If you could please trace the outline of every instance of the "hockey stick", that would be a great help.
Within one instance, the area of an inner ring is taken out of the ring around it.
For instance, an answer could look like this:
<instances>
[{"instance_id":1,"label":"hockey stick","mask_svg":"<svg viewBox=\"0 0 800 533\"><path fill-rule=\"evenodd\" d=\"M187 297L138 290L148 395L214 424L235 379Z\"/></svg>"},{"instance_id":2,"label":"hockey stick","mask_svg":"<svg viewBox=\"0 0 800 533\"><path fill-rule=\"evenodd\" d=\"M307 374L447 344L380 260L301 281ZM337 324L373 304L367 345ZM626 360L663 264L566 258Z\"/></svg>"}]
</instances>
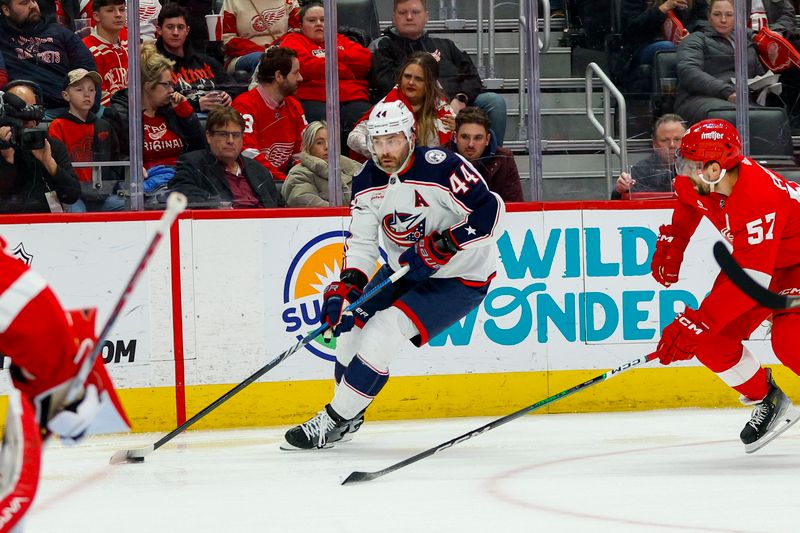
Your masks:
<instances>
[{"instance_id":1,"label":"hockey stick","mask_svg":"<svg viewBox=\"0 0 800 533\"><path fill-rule=\"evenodd\" d=\"M325 323L306 335L295 344L272 360L189 419L153 444L141 448L117 451L111 457L110 464L131 463L144 462L144 457L168 442L259 378L330 328ZM408 272L408 266L405 266L363 294L358 300L347 307L344 312L351 312L372 298L387 286L395 282Z\"/></svg>"},{"instance_id":2,"label":"hockey stick","mask_svg":"<svg viewBox=\"0 0 800 533\"><path fill-rule=\"evenodd\" d=\"M762 306L772 309L790 309L800 306L800 297L778 294L767 289L754 280L733 258L729 250L723 243L718 241L714 245L713 250L714 256L722 270L739 289Z\"/></svg>"},{"instance_id":3,"label":"hockey stick","mask_svg":"<svg viewBox=\"0 0 800 533\"><path fill-rule=\"evenodd\" d=\"M381 470L370 472L354 471L341 484L345 485L351 483L365 482L373 480L400 469L488 431L496 428L542 407L594 385L612 378L629 369L657 358L655 352L646 356L637 358L592 379L558 393L536 403L521 409L466 433Z\"/></svg>"},{"instance_id":4,"label":"hockey stick","mask_svg":"<svg viewBox=\"0 0 800 533\"><path fill-rule=\"evenodd\" d=\"M141 275L145 270L153 254L163 237L170 229L174 222L187 205L187 199L182 193L172 192L168 197L165 210L156 227L156 231L144 252L140 260L118 299L113 309L101 331L91 352L84 360L65 397L64 405L69 405L76 401L102 349L104 340L106 339L133 291Z\"/></svg>"}]
</instances>

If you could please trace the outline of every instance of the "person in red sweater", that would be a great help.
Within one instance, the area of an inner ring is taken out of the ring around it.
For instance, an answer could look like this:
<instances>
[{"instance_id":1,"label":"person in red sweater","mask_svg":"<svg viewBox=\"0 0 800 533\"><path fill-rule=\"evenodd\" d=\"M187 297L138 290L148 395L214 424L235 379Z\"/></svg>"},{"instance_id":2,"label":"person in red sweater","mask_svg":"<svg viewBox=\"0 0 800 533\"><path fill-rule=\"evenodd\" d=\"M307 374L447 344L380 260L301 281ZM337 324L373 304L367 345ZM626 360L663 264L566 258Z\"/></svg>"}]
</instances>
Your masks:
<instances>
[{"instance_id":1,"label":"person in red sweater","mask_svg":"<svg viewBox=\"0 0 800 533\"><path fill-rule=\"evenodd\" d=\"M301 151L302 133L307 123L301 104L293 96L302 80L299 62L294 51L283 47L272 47L264 53L258 67L257 76L258 86L238 96L231 105L241 113L245 121L243 156L255 159L269 170L276 181L284 181L292 161L297 159Z\"/></svg>"},{"instance_id":2,"label":"person in red sweater","mask_svg":"<svg viewBox=\"0 0 800 533\"><path fill-rule=\"evenodd\" d=\"M297 54L303 79L298 88L296 96L302 104L308 121L326 120L326 103L327 97L325 73L325 53L324 8L322 3L315 1L304 5L300 12L301 32L288 33L279 45L294 50ZM372 54L368 49L338 33L337 38L340 114L343 145L356 122L370 109L368 79L372 61Z\"/></svg>"},{"instance_id":3,"label":"person in red sweater","mask_svg":"<svg viewBox=\"0 0 800 533\"><path fill-rule=\"evenodd\" d=\"M51 121L48 134L66 145L71 162L119 161L120 153L117 138L107 121L97 117L91 110L95 103L96 93L103 82L98 72L76 69L68 73L63 96L69 107L69 111ZM98 182L99 188L94 186L91 167L76 168L76 172L81 183L82 198L67 208L69 212L104 211L119 211L125 208L125 200L116 193L121 176L116 168L103 168L101 174L107 185Z\"/></svg>"},{"instance_id":4,"label":"person in red sweater","mask_svg":"<svg viewBox=\"0 0 800 533\"><path fill-rule=\"evenodd\" d=\"M128 51L126 23L126 9L125 0L92 0L93 19L96 25L88 36L84 38L83 42L92 54L97 65L97 70L102 78L102 89L101 106L108 106L112 95L117 91L128 86Z\"/></svg>"}]
</instances>

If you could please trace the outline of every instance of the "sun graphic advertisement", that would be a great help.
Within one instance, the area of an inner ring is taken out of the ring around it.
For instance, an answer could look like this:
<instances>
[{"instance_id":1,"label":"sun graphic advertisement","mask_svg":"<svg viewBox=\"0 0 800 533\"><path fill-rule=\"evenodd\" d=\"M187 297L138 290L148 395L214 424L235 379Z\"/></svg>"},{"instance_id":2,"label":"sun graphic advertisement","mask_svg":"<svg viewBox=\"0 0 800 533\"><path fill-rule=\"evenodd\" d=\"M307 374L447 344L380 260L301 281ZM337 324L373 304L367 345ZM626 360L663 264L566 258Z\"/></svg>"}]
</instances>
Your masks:
<instances>
[{"instance_id":1,"label":"sun graphic advertisement","mask_svg":"<svg viewBox=\"0 0 800 533\"><path fill-rule=\"evenodd\" d=\"M283 305L282 318L286 331L294 335L299 340L310 331L319 326L322 302L322 295L326 286L331 283L339 280L342 266L345 239L350 233L341 229L320 234L309 240L293 258L287 271L283 289ZM308 351L321 358L330 361L335 361L336 338L326 341L320 336L305 346ZM376 263L376 272L381 264ZM381 259L385 257L381 250Z\"/></svg>"}]
</instances>

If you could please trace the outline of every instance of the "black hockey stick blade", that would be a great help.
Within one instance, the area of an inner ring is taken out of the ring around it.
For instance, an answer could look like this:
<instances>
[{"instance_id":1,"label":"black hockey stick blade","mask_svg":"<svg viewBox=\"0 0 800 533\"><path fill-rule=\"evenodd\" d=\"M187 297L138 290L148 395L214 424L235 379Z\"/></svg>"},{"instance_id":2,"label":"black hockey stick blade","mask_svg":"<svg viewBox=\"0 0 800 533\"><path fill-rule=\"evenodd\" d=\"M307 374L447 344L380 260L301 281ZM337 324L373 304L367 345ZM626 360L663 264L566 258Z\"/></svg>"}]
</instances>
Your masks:
<instances>
[{"instance_id":1,"label":"black hockey stick blade","mask_svg":"<svg viewBox=\"0 0 800 533\"><path fill-rule=\"evenodd\" d=\"M739 289L762 306L772 309L788 309L800 306L800 297L783 295L772 292L756 281L736 262L725 244L718 240L713 247L713 253L715 258L722 270Z\"/></svg>"},{"instance_id":2,"label":"black hockey stick blade","mask_svg":"<svg viewBox=\"0 0 800 533\"><path fill-rule=\"evenodd\" d=\"M355 471L346 477L341 485L370 481L400 469L437 453L502 425L565 397L596 384L607 380L621 373L641 364L647 363L657 358L656 352L637 358L611 370L533 404L518 410L501 418L492 421L480 427L425 451L378 471L370 472Z\"/></svg>"}]
</instances>

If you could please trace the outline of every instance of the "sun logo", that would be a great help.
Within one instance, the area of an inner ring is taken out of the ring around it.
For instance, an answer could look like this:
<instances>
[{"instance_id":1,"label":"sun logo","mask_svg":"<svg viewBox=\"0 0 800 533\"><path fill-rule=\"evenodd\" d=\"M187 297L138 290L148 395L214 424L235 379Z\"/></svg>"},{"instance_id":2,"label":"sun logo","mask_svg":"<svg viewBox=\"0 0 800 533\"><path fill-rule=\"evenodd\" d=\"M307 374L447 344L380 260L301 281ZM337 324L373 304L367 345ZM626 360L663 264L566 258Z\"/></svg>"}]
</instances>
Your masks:
<instances>
[{"instance_id":1,"label":"sun logo","mask_svg":"<svg viewBox=\"0 0 800 533\"><path fill-rule=\"evenodd\" d=\"M288 333L292 333L299 340L306 334L320 325L322 295L327 285L340 279L344 248L344 241L351 234L344 230L335 230L315 236L295 255L287 271L283 291L284 309L281 316ZM336 338L327 343L320 337L305 345L305 349L324 360L335 361ZM380 250L381 262L376 264L375 272L386 259L385 251Z\"/></svg>"},{"instance_id":2,"label":"sun logo","mask_svg":"<svg viewBox=\"0 0 800 533\"><path fill-rule=\"evenodd\" d=\"M312 239L295 255L288 269L284 284L283 295L284 309L281 315L287 332L295 334L298 340L309 331L319 326L323 291L328 284L339 280L342 262L345 238L350 235L348 231L338 230L325 233ZM308 351L324 360L335 361L335 338L329 344L320 337L305 346Z\"/></svg>"}]
</instances>

